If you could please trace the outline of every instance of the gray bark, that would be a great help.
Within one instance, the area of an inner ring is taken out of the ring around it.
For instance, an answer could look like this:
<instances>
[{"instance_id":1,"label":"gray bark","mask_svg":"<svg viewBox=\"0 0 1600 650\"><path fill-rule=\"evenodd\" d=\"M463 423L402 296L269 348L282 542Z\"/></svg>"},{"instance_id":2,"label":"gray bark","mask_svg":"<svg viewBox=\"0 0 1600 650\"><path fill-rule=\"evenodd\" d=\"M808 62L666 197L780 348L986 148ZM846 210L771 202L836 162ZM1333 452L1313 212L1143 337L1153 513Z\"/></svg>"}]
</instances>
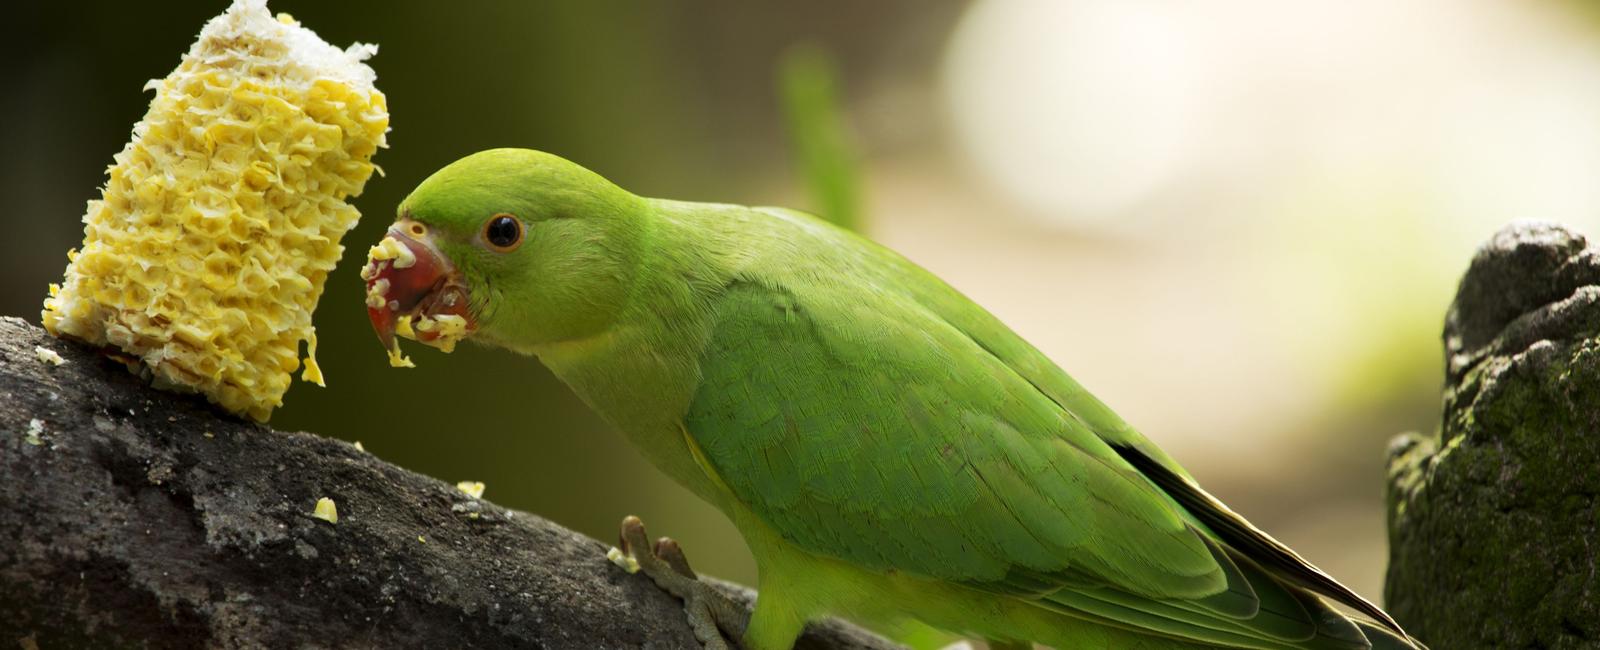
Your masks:
<instances>
[{"instance_id":1,"label":"gray bark","mask_svg":"<svg viewBox=\"0 0 1600 650\"><path fill-rule=\"evenodd\" d=\"M79 648L133 647L492 648L697 648L678 601L640 574L628 575L604 558L608 546L531 515L472 499L450 485L393 466L335 439L278 431L221 414L200 399L155 391L99 352L55 339L17 318L0 318L0 647ZM810 627L800 647L879 649L893 646L845 624L830 622ZM321 496L338 504L337 525L309 516ZM69 361L58 368L37 359L35 345L54 349ZM723 585L748 603L751 591Z\"/></svg>"},{"instance_id":2,"label":"gray bark","mask_svg":"<svg viewBox=\"0 0 1600 650\"><path fill-rule=\"evenodd\" d=\"M1389 472L1390 564L1385 591L1389 611L1413 634L1435 648L1600 648L1600 412L1600 255L1582 236L1554 224L1520 223L1505 228L1479 250L1461 282L1445 327L1446 377L1441 428L1433 435L1406 434L1391 445Z\"/></svg>"}]
</instances>

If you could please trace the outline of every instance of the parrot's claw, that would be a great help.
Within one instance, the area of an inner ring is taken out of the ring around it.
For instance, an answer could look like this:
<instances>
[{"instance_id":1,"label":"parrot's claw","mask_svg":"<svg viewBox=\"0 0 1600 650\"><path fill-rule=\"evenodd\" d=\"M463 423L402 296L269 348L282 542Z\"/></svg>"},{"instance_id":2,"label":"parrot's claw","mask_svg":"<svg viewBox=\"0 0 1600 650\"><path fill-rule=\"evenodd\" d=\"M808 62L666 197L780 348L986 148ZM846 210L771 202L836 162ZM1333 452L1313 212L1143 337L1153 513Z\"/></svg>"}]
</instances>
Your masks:
<instances>
[{"instance_id":1,"label":"parrot's claw","mask_svg":"<svg viewBox=\"0 0 1600 650\"><path fill-rule=\"evenodd\" d=\"M641 519L629 515L622 521L620 533L621 552L637 562L638 570L646 574L662 589L683 600L686 617L696 637L706 650L736 650L749 621L749 614L746 609L712 586L700 580L690 566L679 544L671 538L663 537L651 545Z\"/></svg>"}]
</instances>

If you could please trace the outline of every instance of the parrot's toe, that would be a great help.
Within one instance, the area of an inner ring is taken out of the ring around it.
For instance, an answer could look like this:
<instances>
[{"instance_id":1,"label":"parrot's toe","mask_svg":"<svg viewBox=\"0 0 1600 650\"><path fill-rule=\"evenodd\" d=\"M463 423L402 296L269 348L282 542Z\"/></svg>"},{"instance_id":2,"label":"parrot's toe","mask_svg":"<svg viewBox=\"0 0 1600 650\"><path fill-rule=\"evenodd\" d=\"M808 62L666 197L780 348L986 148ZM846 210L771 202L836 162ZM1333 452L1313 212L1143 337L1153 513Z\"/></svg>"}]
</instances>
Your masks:
<instances>
[{"instance_id":1,"label":"parrot's toe","mask_svg":"<svg viewBox=\"0 0 1600 650\"><path fill-rule=\"evenodd\" d=\"M749 615L745 608L731 600L727 595L699 579L690 566L679 544L671 538L663 537L651 544L639 517L629 516L622 521L620 533L621 553L636 563L638 570L646 574L662 589L683 600L686 617L696 637L706 650L731 650L740 646L728 639L740 639L748 625Z\"/></svg>"}]
</instances>

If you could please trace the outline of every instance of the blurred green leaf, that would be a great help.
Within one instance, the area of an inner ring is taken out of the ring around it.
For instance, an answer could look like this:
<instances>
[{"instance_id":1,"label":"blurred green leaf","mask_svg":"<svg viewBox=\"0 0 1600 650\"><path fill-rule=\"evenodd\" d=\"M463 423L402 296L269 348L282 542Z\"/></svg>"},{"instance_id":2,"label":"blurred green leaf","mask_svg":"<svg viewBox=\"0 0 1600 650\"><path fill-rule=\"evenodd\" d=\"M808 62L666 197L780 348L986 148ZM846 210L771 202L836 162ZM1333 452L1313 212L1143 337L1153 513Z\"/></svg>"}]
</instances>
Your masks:
<instances>
[{"instance_id":1,"label":"blurred green leaf","mask_svg":"<svg viewBox=\"0 0 1600 650\"><path fill-rule=\"evenodd\" d=\"M859 166L846 134L842 113L839 109L837 64L827 52L812 44L802 44L790 48L781 58L779 68L779 89L789 135L796 158L808 184L819 216L845 228L860 230L860 195Z\"/></svg>"}]
</instances>

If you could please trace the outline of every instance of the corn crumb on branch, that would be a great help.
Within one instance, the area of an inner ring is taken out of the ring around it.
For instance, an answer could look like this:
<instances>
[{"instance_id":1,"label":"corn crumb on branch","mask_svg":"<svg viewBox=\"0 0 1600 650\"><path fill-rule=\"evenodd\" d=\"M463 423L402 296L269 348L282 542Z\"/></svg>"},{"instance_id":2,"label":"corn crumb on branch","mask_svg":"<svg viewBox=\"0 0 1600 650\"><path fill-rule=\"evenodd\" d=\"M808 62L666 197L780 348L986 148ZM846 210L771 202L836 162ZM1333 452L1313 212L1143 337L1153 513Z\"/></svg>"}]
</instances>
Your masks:
<instances>
[{"instance_id":1,"label":"corn crumb on branch","mask_svg":"<svg viewBox=\"0 0 1600 650\"><path fill-rule=\"evenodd\" d=\"M389 118L383 94L374 87L375 74L363 61L377 51L373 44L336 49L285 14L273 18L263 0L238 0L223 14L211 20L175 72L146 86L156 92L146 116L134 126L132 141L115 158L100 200L89 202L83 247L70 253L63 284L52 286L41 318L50 333L117 347L138 361L129 365L150 375L158 386L201 392L226 409L264 422L279 404L300 362L299 343L308 341L303 379L321 384L312 315L327 278L344 251L339 241L360 216L346 200L359 194L375 168L370 158L384 144Z\"/></svg>"}]
</instances>

